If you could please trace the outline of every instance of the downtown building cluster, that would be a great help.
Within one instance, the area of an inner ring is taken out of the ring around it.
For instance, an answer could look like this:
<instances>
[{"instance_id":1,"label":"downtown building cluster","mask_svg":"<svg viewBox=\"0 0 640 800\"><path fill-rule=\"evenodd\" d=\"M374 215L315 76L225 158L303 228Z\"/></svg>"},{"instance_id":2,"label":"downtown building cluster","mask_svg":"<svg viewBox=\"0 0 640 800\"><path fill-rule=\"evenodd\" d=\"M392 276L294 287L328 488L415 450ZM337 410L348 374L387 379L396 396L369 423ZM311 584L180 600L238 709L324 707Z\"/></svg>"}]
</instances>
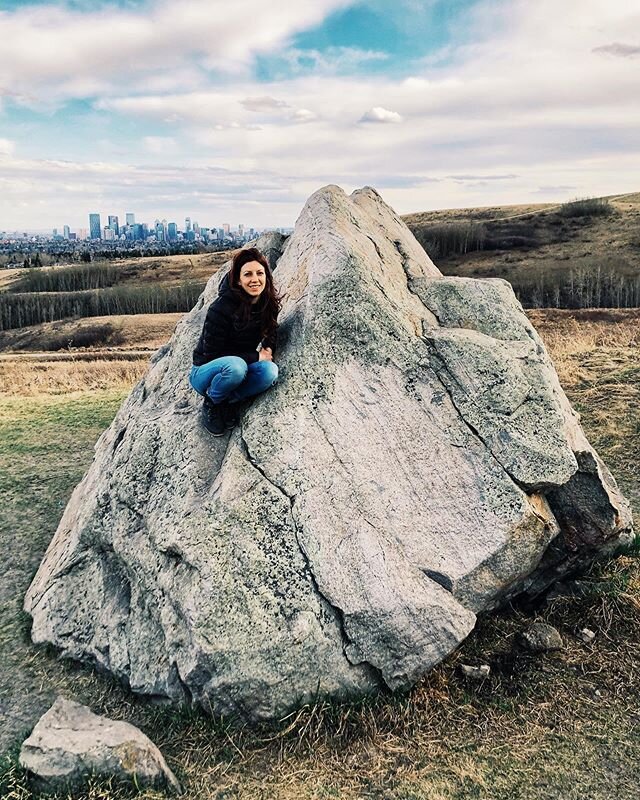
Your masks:
<instances>
[{"instance_id":1,"label":"downtown building cluster","mask_svg":"<svg viewBox=\"0 0 640 800\"><path fill-rule=\"evenodd\" d=\"M136 241L151 242L201 242L205 244L212 242L244 242L256 237L257 231L253 228L246 229L242 223L233 231L227 222L220 227L201 227L196 220L192 221L190 217L185 218L182 231L175 222L169 222L165 219L155 221L153 225L136 222L134 213L126 212L125 221L122 225L117 215L108 215L106 226L102 226L100 213L89 213L89 228L71 232L69 225L64 225L61 234L58 229L53 229L52 239L72 241L132 242Z\"/></svg>"}]
</instances>

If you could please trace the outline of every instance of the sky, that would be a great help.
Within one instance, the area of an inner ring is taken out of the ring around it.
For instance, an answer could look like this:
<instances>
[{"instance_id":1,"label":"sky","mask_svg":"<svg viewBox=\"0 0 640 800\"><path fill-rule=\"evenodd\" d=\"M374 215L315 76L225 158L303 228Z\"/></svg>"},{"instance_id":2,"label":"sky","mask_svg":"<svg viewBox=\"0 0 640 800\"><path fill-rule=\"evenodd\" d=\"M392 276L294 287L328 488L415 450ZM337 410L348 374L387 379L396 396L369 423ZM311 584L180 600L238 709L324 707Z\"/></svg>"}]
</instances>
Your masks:
<instances>
[{"instance_id":1,"label":"sky","mask_svg":"<svg viewBox=\"0 0 640 800\"><path fill-rule=\"evenodd\" d=\"M255 0L71 0L67 2L0 0L0 230L88 228L88 213L135 214L137 221L196 219L202 226L292 226L309 194L324 185L337 184L347 190L373 185L398 213L446 208L550 201L640 191L640 0L279 0L278 4Z\"/></svg>"}]
</instances>

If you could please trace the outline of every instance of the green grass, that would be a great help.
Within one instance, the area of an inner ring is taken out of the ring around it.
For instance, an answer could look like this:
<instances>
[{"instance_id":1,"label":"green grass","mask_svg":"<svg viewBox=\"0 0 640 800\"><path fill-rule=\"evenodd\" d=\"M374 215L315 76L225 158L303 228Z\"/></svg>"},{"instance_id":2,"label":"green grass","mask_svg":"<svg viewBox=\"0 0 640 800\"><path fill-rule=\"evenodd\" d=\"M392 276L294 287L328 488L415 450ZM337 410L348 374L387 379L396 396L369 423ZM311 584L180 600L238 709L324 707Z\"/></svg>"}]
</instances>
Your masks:
<instances>
[{"instance_id":1,"label":"green grass","mask_svg":"<svg viewBox=\"0 0 640 800\"><path fill-rule=\"evenodd\" d=\"M122 399L122 394L109 391L91 395L1 399L0 407L0 547L3 554L3 577L0 589L0 695L3 699L3 709L15 722L14 737L24 733L31 726L34 708L44 711L53 697L54 680L49 686L39 669L50 660L40 656L30 645L28 637L28 619L22 611L22 599L56 527L69 496L91 461L95 441L113 417ZM0 726L0 752L6 747L11 732L9 726ZM50 662L45 670L52 670Z\"/></svg>"}]
</instances>

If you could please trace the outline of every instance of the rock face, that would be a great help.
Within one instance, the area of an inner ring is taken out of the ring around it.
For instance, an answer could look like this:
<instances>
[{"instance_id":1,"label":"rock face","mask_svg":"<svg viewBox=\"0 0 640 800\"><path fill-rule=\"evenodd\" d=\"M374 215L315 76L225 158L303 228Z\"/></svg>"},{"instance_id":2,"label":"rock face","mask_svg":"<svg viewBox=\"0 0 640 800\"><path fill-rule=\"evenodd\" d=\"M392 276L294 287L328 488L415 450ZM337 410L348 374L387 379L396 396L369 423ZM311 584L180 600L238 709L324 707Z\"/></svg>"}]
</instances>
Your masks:
<instances>
[{"instance_id":1,"label":"rock face","mask_svg":"<svg viewBox=\"0 0 640 800\"><path fill-rule=\"evenodd\" d=\"M286 298L281 316L280 383L250 406L239 427L222 440L211 439L199 423L200 400L187 384L191 353L222 274L213 276L194 310L184 317L96 445L95 461L72 497L26 599L34 641L55 643L66 656L95 662L126 681L135 692L193 700L215 711L255 719L276 717L319 695L344 698L382 688L407 688L462 642L474 626L476 614L523 592L538 593L561 575L630 539L631 515L614 481L585 438L540 340L505 281L443 278L398 216L369 187L348 195L331 185L310 196L289 239L270 238L259 243L277 263L276 281Z\"/></svg>"},{"instance_id":2,"label":"rock face","mask_svg":"<svg viewBox=\"0 0 640 800\"><path fill-rule=\"evenodd\" d=\"M139 789L150 788L180 792L180 786L157 747L137 728L125 722L111 720L94 714L86 707L72 701L59 697L49 711L41 717L28 739L23 743L20 753L20 763L32 776L40 789L50 792L81 788L92 776L112 777L119 781L134 783Z\"/></svg>"}]
</instances>

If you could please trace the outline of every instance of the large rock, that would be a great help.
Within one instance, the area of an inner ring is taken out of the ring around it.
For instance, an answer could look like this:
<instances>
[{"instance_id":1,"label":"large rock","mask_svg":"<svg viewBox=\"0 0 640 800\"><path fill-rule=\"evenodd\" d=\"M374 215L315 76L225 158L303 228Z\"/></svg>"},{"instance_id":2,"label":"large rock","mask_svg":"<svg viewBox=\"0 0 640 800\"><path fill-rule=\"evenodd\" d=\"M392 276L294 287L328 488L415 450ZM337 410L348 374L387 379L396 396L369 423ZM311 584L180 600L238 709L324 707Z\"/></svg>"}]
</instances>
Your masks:
<instances>
[{"instance_id":1,"label":"large rock","mask_svg":"<svg viewBox=\"0 0 640 800\"><path fill-rule=\"evenodd\" d=\"M88 708L75 702L59 697L50 709L39 720L28 739L22 745L19 758L21 766L27 770L40 790L49 792L75 790L84 786L92 777L109 778L135 785L140 789L150 788L180 792L180 786L157 747L138 729L129 723L113 720L93 714Z\"/></svg>"},{"instance_id":2,"label":"large rock","mask_svg":"<svg viewBox=\"0 0 640 800\"><path fill-rule=\"evenodd\" d=\"M273 253L281 247L275 278L286 295L282 316L281 383L253 403L237 429L224 440L211 439L199 422L200 400L187 385L191 353L221 275L213 276L194 310L185 316L97 444L94 463L72 497L26 599L34 642L54 642L66 656L96 662L142 693L197 701L215 712L236 713L250 719L275 717L319 695L343 698L385 687L407 688L461 643L474 626L476 614L523 592L538 593L558 577L630 539L630 513L614 481L584 437L543 346L505 281L443 278L397 215L369 187L347 195L330 185L310 196L288 241L270 238L259 244Z\"/></svg>"}]
</instances>

